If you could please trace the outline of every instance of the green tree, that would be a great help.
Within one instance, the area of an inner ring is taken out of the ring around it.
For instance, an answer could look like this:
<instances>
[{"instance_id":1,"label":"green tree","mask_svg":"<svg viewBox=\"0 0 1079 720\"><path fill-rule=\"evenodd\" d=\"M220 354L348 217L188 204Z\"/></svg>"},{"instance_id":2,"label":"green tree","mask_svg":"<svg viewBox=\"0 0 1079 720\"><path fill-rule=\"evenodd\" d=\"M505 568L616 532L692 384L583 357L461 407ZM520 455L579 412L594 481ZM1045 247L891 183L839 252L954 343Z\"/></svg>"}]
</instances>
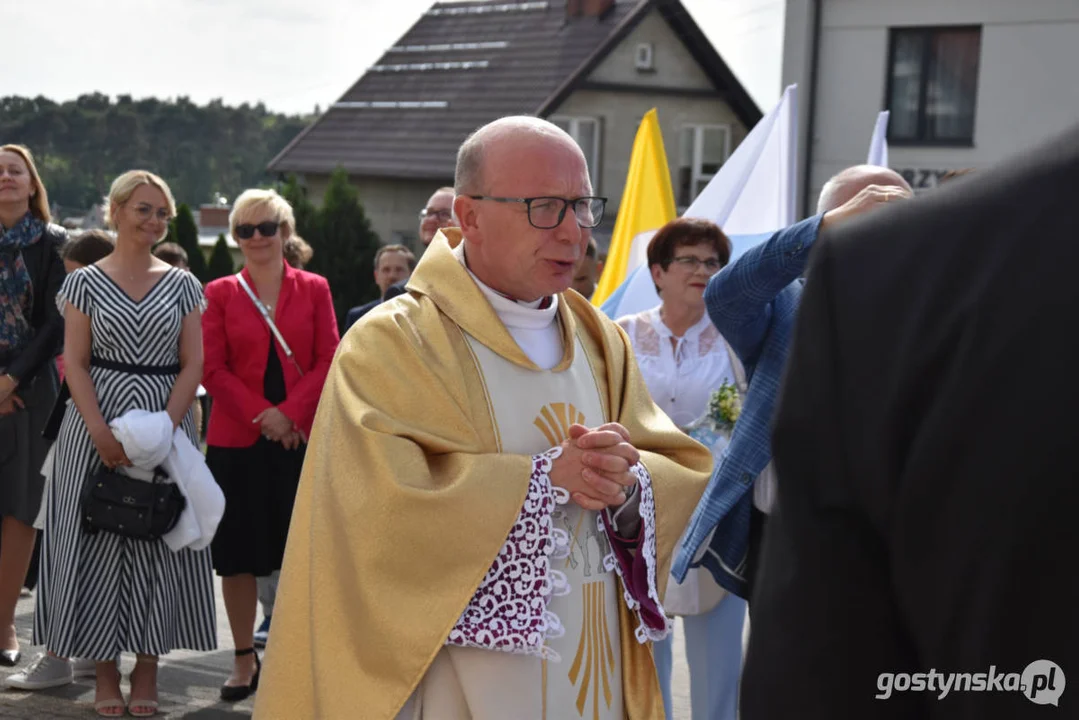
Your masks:
<instances>
[{"instance_id":1,"label":"green tree","mask_svg":"<svg viewBox=\"0 0 1079 720\"><path fill-rule=\"evenodd\" d=\"M51 201L65 212L84 212L103 197L116 175L136 167L150 168L168 182L176 198L193 206L210 200L215 191L232 198L245 189L266 182L266 164L314 118L271 113L262 104L228 107L219 99L200 107L184 96L169 101L152 98L135 99L124 94L115 98L96 92L60 104L46 98L0 97L0 139L28 145L33 150Z\"/></svg>"},{"instance_id":2,"label":"green tree","mask_svg":"<svg viewBox=\"0 0 1079 720\"><path fill-rule=\"evenodd\" d=\"M169 221L167 233L165 237L155 246L168 243L173 243L178 244L178 240L176 230L176 219L174 218Z\"/></svg>"},{"instance_id":3,"label":"green tree","mask_svg":"<svg viewBox=\"0 0 1079 720\"><path fill-rule=\"evenodd\" d=\"M213 248L209 259L207 271L208 277L208 282L232 274L234 270L233 260L224 235L220 233Z\"/></svg>"},{"instance_id":4,"label":"green tree","mask_svg":"<svg viewBox=\"0 0 1079 720\"><path fill-rule=\"evenodd\" d=\"M177 215L174 221L175 229L175 241L186 251L191 272L204 284L213 278L209 275L206 261L198 244L198 228L191 210L187 204L180 204L177 209Z\"/></svg>"},{"instance_id":5,"label":"green tree","mask_svg":"<svg viewBox=\"0 0 1079 720\"><path fill-rule=\"evenodd\" d=\"M309 199L305 188L301 186L295 174L290 174L285 183L278 188L279 194L288 201L292 208L296 221L295 232L313 247L317 247L319 228L318 210Z\"/></svg>"},{"instance_id":6,"label":"green tree","mask_svg":"<svg viewBox=\"0 0 1079 720\"><path fill-rule=\"evenodd\" d=\"M349 183L347 172L339 166L330 177L322 207L318 213L318 231L313 239L305 237L315 250L309 269L325 277L329 282L333 294L335 311L340 325L350 308L378 297L378 289L373 280L373 258L380 244L377 234L373 231L360 202L356 188Z\"/></svg>"}]
</instances>

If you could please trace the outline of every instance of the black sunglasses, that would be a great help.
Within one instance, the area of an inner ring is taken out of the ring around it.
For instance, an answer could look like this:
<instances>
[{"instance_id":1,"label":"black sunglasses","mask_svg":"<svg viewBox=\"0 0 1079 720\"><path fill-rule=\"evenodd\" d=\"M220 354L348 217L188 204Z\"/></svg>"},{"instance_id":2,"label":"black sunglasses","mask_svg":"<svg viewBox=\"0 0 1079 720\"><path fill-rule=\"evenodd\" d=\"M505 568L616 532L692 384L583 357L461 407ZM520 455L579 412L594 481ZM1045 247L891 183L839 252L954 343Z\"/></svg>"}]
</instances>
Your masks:
<instances>
[{"instance_id":1,"label":"black sunglasses","mask_svg":"<svg viewBox=\"0 0 1079 720\"><path fill-rule=\"evenodd\" d=\"M254 235L256 228L262 237L271 237L277 234L280 224L275 221L265 221L257 224L248 223L237 225L234 230L234 235L239 239L251 239Z\"/></svg>"}]
</instances>

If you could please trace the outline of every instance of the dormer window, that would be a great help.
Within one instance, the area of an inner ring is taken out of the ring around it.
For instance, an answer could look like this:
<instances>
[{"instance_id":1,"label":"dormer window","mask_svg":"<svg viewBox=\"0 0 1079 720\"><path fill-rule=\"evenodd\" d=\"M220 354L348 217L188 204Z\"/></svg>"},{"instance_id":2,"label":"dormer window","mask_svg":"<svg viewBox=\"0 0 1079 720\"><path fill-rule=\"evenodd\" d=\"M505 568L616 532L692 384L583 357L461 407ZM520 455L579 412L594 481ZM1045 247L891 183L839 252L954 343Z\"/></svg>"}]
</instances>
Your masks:
<instances>
[{"instance_id":1,"label":"dormer window","mask_svg":"<svg viewBox=\"0 0 1079 720\"><path fill-rule=\"evenodd\" d=\"M654 46L650 43L641 43L636 46L635 55L635 67L638 72L655 72L654 59Z\"/></svg>"}]
</instances>

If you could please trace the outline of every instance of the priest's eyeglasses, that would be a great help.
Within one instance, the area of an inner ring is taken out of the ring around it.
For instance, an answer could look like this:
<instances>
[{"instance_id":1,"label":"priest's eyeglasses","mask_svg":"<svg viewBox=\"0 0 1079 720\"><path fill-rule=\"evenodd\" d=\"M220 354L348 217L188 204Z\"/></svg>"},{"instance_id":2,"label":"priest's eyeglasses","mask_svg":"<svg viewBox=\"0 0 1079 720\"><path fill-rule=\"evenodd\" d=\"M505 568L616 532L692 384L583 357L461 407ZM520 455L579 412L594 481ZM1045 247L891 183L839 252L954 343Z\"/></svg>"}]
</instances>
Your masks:
<instances>
[{"instance_id":1,"label":"priest's eyeglasses","mask_svg":"<svg viewBox=\"0 0 1079 720\"><path fill-rule=\"evenodd\" d=\"M563 222L567 209L572 206L577 224L582 228L589 229L597 227L602 221L607 198L590 196L570 199L555 197L514 198L477 195L468 195L471 199L508 203L526 204L529 223L537 229L552 229L557 227Z\"/></svg>"}]
</instances>

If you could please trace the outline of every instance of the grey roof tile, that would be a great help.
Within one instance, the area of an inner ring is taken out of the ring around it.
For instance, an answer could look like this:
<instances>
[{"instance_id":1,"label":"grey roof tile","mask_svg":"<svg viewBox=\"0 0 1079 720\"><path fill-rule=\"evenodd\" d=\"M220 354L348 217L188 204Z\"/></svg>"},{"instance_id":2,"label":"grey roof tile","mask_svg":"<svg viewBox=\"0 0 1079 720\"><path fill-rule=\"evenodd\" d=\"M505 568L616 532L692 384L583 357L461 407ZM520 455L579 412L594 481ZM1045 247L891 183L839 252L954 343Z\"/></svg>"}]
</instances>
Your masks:
<instances>
[{"instance_id":1,"label":"grey roof tile","mask_svg":"<svg viewBox=\"0 0 1079 720\"><path fill-rule=\"evenodd\" d=\"M566 0L529 1L493 0L488 2L437 3L330 108L275 157L267 168L273 172L329 173L339 165L356 175L445 180L453 177L456 150L469 133L494 118L515 114L546 114L572 92L572 78L585 74L650 8L657 7L686 38L691 50L712 74L718 89L732 96L751 126L761 114L677 0L616 1L602 17L566 17ZM442 107L371 107L386 103L446 104ZM471 67L436 64L471 62Z\"/></svg>"}]
</instances>

